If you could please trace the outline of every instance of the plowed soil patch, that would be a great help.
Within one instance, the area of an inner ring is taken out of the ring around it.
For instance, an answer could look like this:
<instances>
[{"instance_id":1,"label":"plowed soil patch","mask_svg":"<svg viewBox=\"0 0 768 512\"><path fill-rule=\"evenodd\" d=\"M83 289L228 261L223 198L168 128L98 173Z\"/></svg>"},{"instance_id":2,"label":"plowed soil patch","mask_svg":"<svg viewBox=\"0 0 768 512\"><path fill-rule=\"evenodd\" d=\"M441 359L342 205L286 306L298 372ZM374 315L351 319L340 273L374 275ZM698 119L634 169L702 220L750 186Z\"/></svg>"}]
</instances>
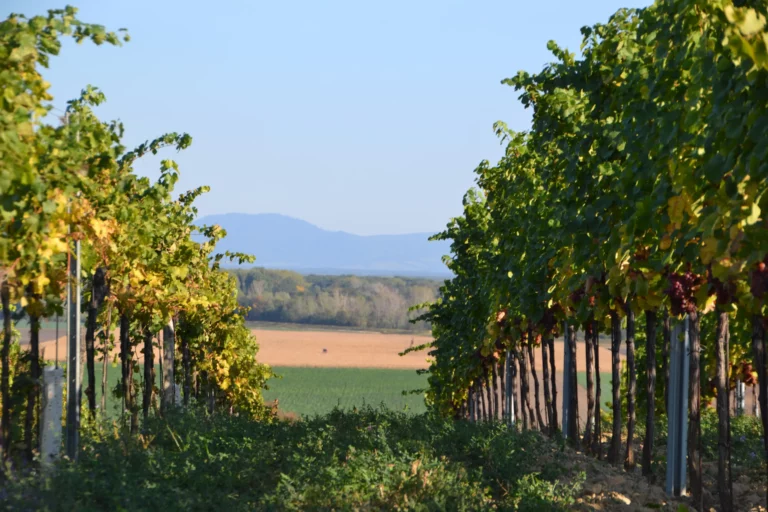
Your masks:
<instances>
[{"instance_id":1,"label":"plowed soil patch","mask_svg":"<svg viewBox=\"0 0 768 512\"><path fill-rule=\"evenodd\" d=\"M399 369L418 369L427 367L427 349L402 356L398 354L411 347L427 343L432 339L427 336L400 334L386 334L366 332L287 331L276 330L254 330L260 347L258 360L274 366L343 367Z\"/></svg>"}]
</instances>

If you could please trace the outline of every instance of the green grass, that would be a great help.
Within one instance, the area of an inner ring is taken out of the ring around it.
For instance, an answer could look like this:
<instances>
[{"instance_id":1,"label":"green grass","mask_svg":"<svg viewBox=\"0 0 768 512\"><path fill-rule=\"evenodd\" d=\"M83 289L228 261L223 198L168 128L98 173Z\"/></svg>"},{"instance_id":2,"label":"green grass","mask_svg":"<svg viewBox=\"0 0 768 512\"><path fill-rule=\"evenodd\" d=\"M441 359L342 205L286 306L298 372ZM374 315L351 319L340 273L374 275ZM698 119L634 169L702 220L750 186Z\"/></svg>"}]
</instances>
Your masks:
<instances>
[{"instance_id":1,"label":"green grass","mask_svg":"<svg viewBox=\"0 0 768 512\"><path fill-rule=\"evenodd\" d=\"M120 399L114 397L112 391L117 385L120 379L121 369L119 365L108 364L107 377L107 398L106 417L110 419L117 418L122 413L122 403ZM96 405L100 408L102 392L101 382L102 376L102 363L97 361L96 366L96 378L97 382L96 391ZM85 392L88 385L87 371L84 369L83 373L81 402L84 408L88 408ZM144 369L143 365L139 364L139 371L134 373L134 380L138 383L142 382ZM161 387L161 382L160 365L155 365L156 386ZM140 392L138 396L139 403L142 401ZM61 366L66 368L66 364ZM65 380L66 378L66 369L65 371Z\"/></svg>"},{"instance_id":2,"label":"green grass","mask_svg":"<svg viewBox=\"0 0 768 512\"><path fill-rule=\"evenodd\" d=\"M384 404L388 409L416 414L425 412L425 408L422 394L403 396L401 391L426 388L427 384L426 376L417 375L413 370L362 369L354 368L317 368L277 367L273 369L284 378L268 380L269 390L264 391L265 400L279 399L279 409L285 412L292 412L301 416L329 413L335 406L348 410L354 407L360 408L366 405L378 406ZM108 388L106 418L115 418L121 414L121 402L113 396L112 392L120 378L120 367L109 364L108 373ZM96 374L98 383L96 393L96 404L100 405L101 395L101 364L97 363ZM133 376L138 383L143 376L143 365L139 365L139 372ZM155 370L157 386L161 385L160 368L157 364ZM84 374L83 391L87 385L87 375ZM83 392L83 405L87 408L87 398Z\"/></svg>"},{"instance_id":3,"label":"green grass","mask_svg":"<svg viewBox=\"0 0 768 512\"><path fill-rule=\"evenodd\" d=\"M419 414L425 412L425 405L421 394L402 395L402 391L427 388L427 376L417 374L412 370L348 368L275 367L274 371L284 378L268 380L269 389L264 391L265 400L279 399L279 409L284 412L291 412L301 416L308 416L328 413L336 407L349 410L355 407L360 408L366 405L378 406L383 404L390 410ZM111 391L118 383L120 376L120 367L109 364L108 383L107 417L114 418L120 414L121 403L111 395ZM611 401L611 373L601 373L601 404L604 409L611 409L605 404ZM96 402L100 405L101 393L101 365L98 363ZM577 376L580 385L586 388L586 372L579 372ZM160 367L156 365L157 386L160 386ZM139 365L139 374L135 374L136 381L143 375L143 365ZM88 382L85 377L83 384L84 390ZM84 404L87 397L83 396Z\"/></svg>"},{"instance_id":4,"label":"green grass","mask_svg":"<svg viewBox=\"0 0 768 512\"><path fill-rule=\"evenodd\" d=\"M612 400L611 389L612 377L611 373L600 372L601 380L601 392L600 403L602 408L606 410L610 410L610 405L605 405ZM587 383L586 372L577 372L577 378L578 384L586 389Z\"/></svg>"},{"instance_id":5,"label":"green grass","mask_svg":"<svg viewBox=\"0 0 768 512\"><path fill-rule=\"evenodd\" d=\"M401 391L426 388L428 379L412 370L366 369L350 368L323 368L275 367L275 372L284 378L268 381L270 389L264 392L265 400L279 399L279 409L286 412L292 412L302 416L327 413L337 406L348 410L354 407L361 407L366 404L376 406L383 404L391 410L421 413L426 410L421 394L403 396Z\"/></svg>"},{"instance_id":6,"label":"green grass","mask_svg":"<svg viewBox=\"0 0 768 512\"><path fill-rule=\"evenodd\" d=\"M4 510L143 510L147 511L224 510L229 512L259 510L381 510L466 511L489 510L552 511L572 510L585 478L581 468L563 462L562 446L534 432L517 432L502 424L455 422L428 415L411 415L366 407L355 412L337 410L302 422L261 423L221 414L209 417L193 410L152 419L142 426L143 435L137 438L110 427L83 432L81 455L76 465L63 461L45 479L36 473L13 472L2 488Z\"/></svg>"}]
</instances>

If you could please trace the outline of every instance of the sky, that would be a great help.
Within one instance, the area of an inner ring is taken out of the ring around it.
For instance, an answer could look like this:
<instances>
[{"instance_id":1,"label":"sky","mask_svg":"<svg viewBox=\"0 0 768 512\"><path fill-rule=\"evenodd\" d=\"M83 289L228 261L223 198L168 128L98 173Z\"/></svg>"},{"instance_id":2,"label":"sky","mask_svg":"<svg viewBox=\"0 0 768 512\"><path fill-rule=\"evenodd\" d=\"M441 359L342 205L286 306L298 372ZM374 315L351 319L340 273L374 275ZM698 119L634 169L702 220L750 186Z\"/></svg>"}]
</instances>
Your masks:
<instances>
[{"instance_id":1,"label":"sky","mask_svg":"<svg viewBox=\"0 0 768 512\"><path fill-rule=\"evenodd\" d=\"M177 155L172 149L135 167L138 173L156 178L160 158L174 158L181 167L180 191L208 184L212 190L197 201L200 215L227 213L278 213L306 220L321 227L365 235L439 231L462 210L462 196L474 183L474 170L482 160L497 161L503 150L491 127L500 119L516 130L527 130L531 114L519 104L517 91L499 82L521 70L536 72L553 59L545 46L549 39L572 51L579 51L581 26L604 22L620 7L643 7L651 2L634 0L539 1L501 0L316 0L126 1L71 0L82 21L104 25L109 29L127 28L132 40L118 48L67 43L43 75L52 83L53 106L61 109L87 85L97 86L107 95L107 103L96 111L103 120L120 119L126 126L125 143L129 148L168 132L186 132L193 136L193 146ZM0 14L4 19L11 11L33 16L67 4L45 0L2 0Z\"/></svg>"}]
</instances>

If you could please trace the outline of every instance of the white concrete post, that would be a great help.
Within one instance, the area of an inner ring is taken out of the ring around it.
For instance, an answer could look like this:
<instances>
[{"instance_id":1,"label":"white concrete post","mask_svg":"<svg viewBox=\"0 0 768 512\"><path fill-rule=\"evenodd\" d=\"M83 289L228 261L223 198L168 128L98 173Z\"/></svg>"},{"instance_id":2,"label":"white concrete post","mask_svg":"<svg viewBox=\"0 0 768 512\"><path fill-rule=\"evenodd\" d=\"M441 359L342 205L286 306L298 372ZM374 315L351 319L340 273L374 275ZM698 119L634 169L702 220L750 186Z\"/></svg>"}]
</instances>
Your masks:
<instances>
[{"instance_id":1,"label":"white concrete post","mask_svg":"<svg viewBox=\"0 0 768 512\"><path fill-rule=\"evenodd\" d=\"M742 380L737 380L735 393L736 397L736 415L740 416L744 415L745 407L745 401L746 389L745 384Z\"/></svg>"},{"instance_id":2,"label":"white concrete post","mask_svg":"<svg viewBox=\"0 0 768 512\"><path fill-rule=\"evenodd\" d=\"M59 459L62 439L62 417L63 405L62 396L64 373L62 368L46 366L43 370L42 416L40 424L40 463L43 470L51 467L55 461Z\"/></svg>"}]
</instances>

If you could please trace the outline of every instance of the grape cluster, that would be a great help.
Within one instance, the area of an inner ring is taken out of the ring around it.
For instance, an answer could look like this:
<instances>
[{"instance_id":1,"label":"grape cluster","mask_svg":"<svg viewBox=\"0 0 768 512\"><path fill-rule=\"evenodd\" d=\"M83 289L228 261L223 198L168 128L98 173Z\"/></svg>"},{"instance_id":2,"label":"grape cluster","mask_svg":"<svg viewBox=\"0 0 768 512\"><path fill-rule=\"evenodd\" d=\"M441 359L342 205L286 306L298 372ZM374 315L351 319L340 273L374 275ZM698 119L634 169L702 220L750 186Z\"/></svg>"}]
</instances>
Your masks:
<instances>
[{"instance_id":1,"label":"grape cluster","mask_svg":"<svg viewBox=\"0 0 768 512\"><path fill-rule=\"evenodd\" d=\"M717 298L717 304L722 305L733 303L735 299L735 295L737 291L736 284L732 281L723 282L716 278L711 279Z\"/></svg>"},{"instance_id":2,"label":"grape cluster","mask_svg":"<svg viewBox=\"0 0 768 512\"><path fill-rule=\"evenodd\" d=\"M578 289L574 291L570 294L570 299L572 303L577 304L581 301L585 294L585 290L583 286Z\"/></svg>"},{"instance_id":3,"label":"grape cluster","mask_svg":"<svg viewBox=\"0 0 768 512\"><path fill-rule=\"evenodd\" d=\"M757 384L756 373L751 363L747 361L744 361L736 365L735 377L743 381L746 386L753 386Z\"/></svg>"},{"instance_id":4,"label":"grape cluster","mask_svg":"<svg viewBox=\"0 0 768 512\"><path fill-rule=\"evenodd\" d=\"M547 308L544 313L541 324L546 332L552 332L556 328L557 324L557 314L561 309L559 304L552 307Z\"/></svg>"},{"instance_id":5,"label":"grape cluster","mask_svg":"<svg viewBox=\"0 0 768 512\"><path fill-rule=\"evenodd\" d=\"M666 293L670 297L671 307L671 311L673 315L678 315L686 313L692 313L696 311L696 302L694 296L695 291L699 288L701 281L700 277L690 271L688 271L683 274L673 273L668 274L667 278L669 283Z\"/></svg>"},{"instance_id":6,"label":"grape cluster","mask_svg":"<svg viewBox=\"0 0 768 512\"><path fill-rule=\"evenodd\" d=\"M751 275L751 292L753 296L759 299L763 297L768 289L768 269L766 266L766 262L768 259L768 255L763 261L758 263Z\"/></svg>"}]
</instances>

